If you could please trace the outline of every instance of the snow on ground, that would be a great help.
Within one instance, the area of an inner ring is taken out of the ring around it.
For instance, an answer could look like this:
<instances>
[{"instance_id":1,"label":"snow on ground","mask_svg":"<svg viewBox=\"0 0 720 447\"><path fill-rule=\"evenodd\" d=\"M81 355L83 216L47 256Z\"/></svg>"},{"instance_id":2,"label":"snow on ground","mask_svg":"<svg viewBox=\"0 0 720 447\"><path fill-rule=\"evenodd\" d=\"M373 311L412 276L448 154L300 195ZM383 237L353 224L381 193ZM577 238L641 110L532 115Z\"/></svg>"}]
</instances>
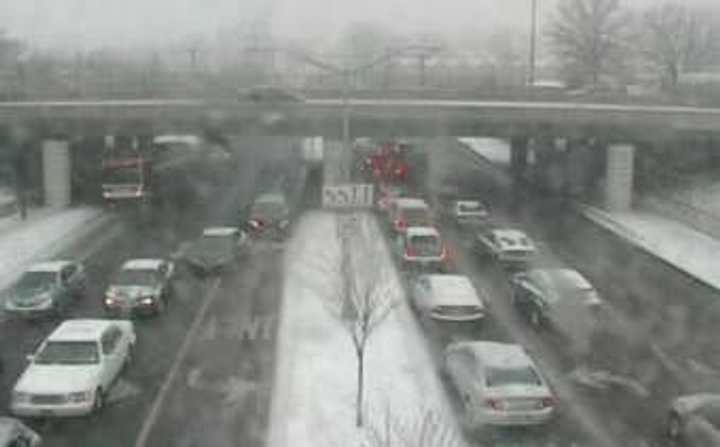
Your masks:
<instances>
[{"instance_id":1,"label":"snow on ground","mask_svg":"<svg viewBox=\"0 0 720 447\"><path fill-rule=\"evenodd\" d=\"M57 210L43 209L31 211L27 220L23 221L16 215L0 219L0 290L4 289L10 285L28 265L42 259L51 258L87 233L88 228L103 214L101 210L92 208L71 208L73 209Z\"/></svg>"},{"instance_id":2,"label":"snow on ground","mask_svg":"<svg viewBox=\"0 0 720 447\"><path fill-rule=\"evenodd\" d=\"M509 143L505 140L489 138L463 137L457 139L462 143L463 143L479 155L494 163L501 165L510 165L510 148Z\"/></svg>"},{"instance_id":3,"label":"snow on ground","mask_svg":"<svg viewBox=\"0 0 720 447\"><path fill-rule=\"evenodd\" d=\"M612 231L703 282L715 288L720 289L720 268L716 262L717 256L720 251L720 241L675 221L654 214L631 211L620 213L616 212L611 213L591 207L583 206L582 210L585 215L600 225Z\"/></svg>"},{"instance_id":4,"label":"snow on ground","mask_svg":"<svg viewBox=\"0 0 720 447\"><path fill-rule=\"evenodd\" d=\"M354 410L356 383L356 360L350 336L328 308L337 274L340 252L336 237L336 217L326 212L312 212L303 217L287 250L283 305L278 338L276 375L269 432L269 447L364 446L366 433L354 427ZM430 414L436 437L450 435L452 443L431 443L438 446L460 445L460 432L420 330L405 300L403 291L386 247L378 245L381 255L367 259L390 271L388 289L398 305L378 327L369 340L366 353L366 390L365 401L370 428L383 429L388 414L393 425L402 426L411 438ZM376 221L368 221L373 244L384 244Z\"/></svg>"}]
</instances>

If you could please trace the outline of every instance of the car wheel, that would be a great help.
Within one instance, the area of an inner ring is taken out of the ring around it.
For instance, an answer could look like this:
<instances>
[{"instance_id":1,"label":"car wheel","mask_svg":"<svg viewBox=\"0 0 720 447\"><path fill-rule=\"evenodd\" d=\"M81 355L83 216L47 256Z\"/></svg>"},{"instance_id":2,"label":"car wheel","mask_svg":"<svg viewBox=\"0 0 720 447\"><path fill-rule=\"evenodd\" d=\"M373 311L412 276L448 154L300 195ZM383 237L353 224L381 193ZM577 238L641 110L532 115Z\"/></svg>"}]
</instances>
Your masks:
<instances>
[{"instance_id":1,"label":"car wheel","mask_svg":"<svg viewBox=\"0 0 720 447\"><path fill-rule=\"evenodd\" d=\"M669 438L673 440L677 440L681 438L682 434L682 422L680 417L675 413L671 413L668 418L667 427L667 434Z\"/></svg>"},{"instance_id":2,"label":"car wheel","mask_svg":"<svg viewBox=\"0 0 720 447\"><path fill-rule=\"evenodd\" d=\"M96 413L100 411L101 411L104 406L105 402L105 397L103 392L101 388L97 388L99 389L96 389L95 396L93 404L93 412Z\"/></svg>"}]
</instances>

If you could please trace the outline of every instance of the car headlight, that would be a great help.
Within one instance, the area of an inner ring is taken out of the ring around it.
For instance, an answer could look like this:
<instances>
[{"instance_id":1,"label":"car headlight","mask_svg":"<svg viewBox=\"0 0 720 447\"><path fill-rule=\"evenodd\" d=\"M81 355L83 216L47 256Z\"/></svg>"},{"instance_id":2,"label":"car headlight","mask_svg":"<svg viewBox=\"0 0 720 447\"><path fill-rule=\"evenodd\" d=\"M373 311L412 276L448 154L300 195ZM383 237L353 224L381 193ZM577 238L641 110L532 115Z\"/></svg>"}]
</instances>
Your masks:
<instances>
[{"instance_id":1,"label":"car headlight","mask_svg":"<svg viewBox=\"0 0 720 447\"><path fill-rule=\"evenodd\" d=\"M30 393L22 392L15 391L14 393L13 391L12 397L13 403L20 404L24 403L28 403L30 401L31 397Z\"/></svg>"},{"instance_id":2,"label":"car headlight","mask_svg":"<svg viewBox=\"0 0 720 447\"><path fill-rule=\"evenodd\" d=\"M44 293L38 297L38 302L36 306L35 307L42 309L47 309L51 307L52 307L53 302L53 298L51 294L49 293Z\"/></svg>"},{"instance_id":3,"label":"car headlight","mask_svg":"<svg viewBox=\"0 0 720 447\"><path fill-rule=\"evenodd\" d=\"M73 392L68 395L68 400L73 403L78 403L85 402L93 400L94 395L94 391L84 391L80 392Z\"/></svg>"},{"instance_id":4,"label":"car headlight","mask_svg":"<svg viewBox=\"0 0 720 447\"><path fill-rule=\"evenodd\" d=\"M145 297L140 299L141 304L148 305L152 305L154 302L154 298L150 296L149 297Z\"/></svg>"}]
</instances>

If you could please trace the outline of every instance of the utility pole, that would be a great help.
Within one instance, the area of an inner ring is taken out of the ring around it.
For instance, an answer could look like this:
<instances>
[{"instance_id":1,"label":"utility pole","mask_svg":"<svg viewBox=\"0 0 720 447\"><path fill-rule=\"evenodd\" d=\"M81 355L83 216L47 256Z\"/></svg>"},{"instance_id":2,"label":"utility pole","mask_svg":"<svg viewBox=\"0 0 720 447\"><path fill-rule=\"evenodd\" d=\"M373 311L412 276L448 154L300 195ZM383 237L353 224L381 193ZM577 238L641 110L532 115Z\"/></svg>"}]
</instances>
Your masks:
<instances>
[{"instance_id":1,"label":"utility pole","mask_svg":"<svg viewBox=\"0 0 720 447\"><path fill-rule=\"evenodd\" d=\"M529 65L529 69L528 84L531 88L533 86L535 81L536 45L537 23L537 0L531 0L532 4L531 5L530 44Z\"/></svg>"}]
</instances>

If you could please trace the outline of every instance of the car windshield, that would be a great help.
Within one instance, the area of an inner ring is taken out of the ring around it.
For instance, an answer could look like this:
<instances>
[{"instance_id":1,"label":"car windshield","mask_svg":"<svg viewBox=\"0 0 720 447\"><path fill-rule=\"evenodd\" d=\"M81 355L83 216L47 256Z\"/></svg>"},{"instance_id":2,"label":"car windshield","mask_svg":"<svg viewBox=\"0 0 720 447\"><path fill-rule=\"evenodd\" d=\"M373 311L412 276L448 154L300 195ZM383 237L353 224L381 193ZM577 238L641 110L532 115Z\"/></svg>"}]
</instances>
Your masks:
<instances>
[{"instance_id":1,"label":"car windshield","mask_svg":"<svg viewBox=\"0 0 720 447\"><path fill-rule=\"evenodd\" d=\"M31 271L23 274L16 284L16 287L22 289L33 289L46 288L55 284L57 280L57 273L53 272L35 271Z\"/></svg>"},{"instance_id":2,"label":"car windshield","mask_svg":"<svg viewBox=\"0 0 720 447\"><path fill-rule=\"evenodd\" d=\"M409 226L420 226L429 224L430 220L428 211L424 209L407 208L402 210L402 214L404 218Z\"/></svg>"},{"instance_id":3,"label":"car windshield","mask_svg":"<svg viewBox=\"0 0 720 447\"><path fill-rule=\"evenodd\" d=\"M119 184L136 184L141 182L141 169L135 165L130 167L117 167L107 168L104 170L103 183L108 185Z\"/></svg>"},{"instance_id":4,"label":"car windshield","mask_svg":"<svg viewBox=\"0 0 720 447\"><path fill-rule=\"evenodd\" d=\"M113 285L122 286L150 286L154 285L158 282L160 275L156 270L142 269L122 269L115 277L113 281Z\"/></svg>"},{"instance_id":5,"label":"car windshield","mask_svg":"<svg viewBox=\"0 0 720 447\"><path fill-rule=\"evenodd\" d=\"M49 365L53 364L62 365L98 364L99 360L99 354L97 342L91 341L48 341L45 345L41 352L36 355L34 359L34 364L45 365Z\"/></svg>"},{"instance_id":6,"label":"car windshield","mask_svg":"<svg viewBox=\"0 0 720 447\"><path fill-rule=\"evenodd\" d=\"M418 256L436 256L440 255L442 247L440 241L436 236L430 235L417 235L409 237L409 245L416 251Z\"/></svg>"},{"instance_id":7,"label":"car windshield","mask_svg":"<svg viewBox=\"0 0 720 447\"><path fill-rule=\"evenodd\" d=\"M486 371L486 385L490 388L516 385L527 386L539 386L543 383L534 368L527 366L529 367L503 368L488 368Z\"/></svg>"}]
</instances>

